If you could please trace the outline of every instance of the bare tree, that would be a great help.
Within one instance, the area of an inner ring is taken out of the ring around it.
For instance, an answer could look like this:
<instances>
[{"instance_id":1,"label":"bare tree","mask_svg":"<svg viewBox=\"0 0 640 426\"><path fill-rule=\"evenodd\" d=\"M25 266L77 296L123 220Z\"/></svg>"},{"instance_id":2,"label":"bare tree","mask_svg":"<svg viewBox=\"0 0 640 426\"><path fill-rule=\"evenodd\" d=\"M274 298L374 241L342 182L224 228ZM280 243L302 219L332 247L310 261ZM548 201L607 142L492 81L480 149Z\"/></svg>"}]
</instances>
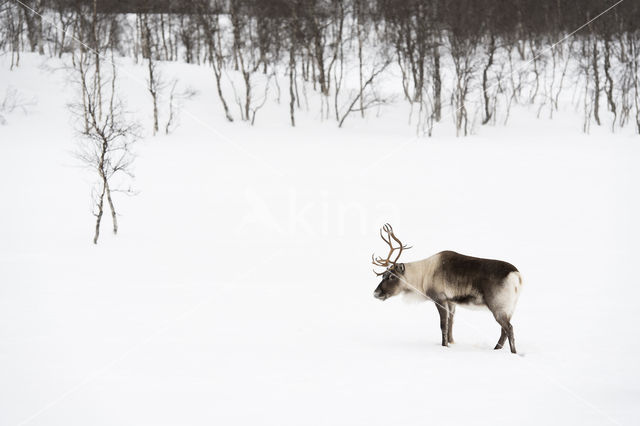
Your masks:
<instances>
[{"instance_id":1,"label":"bare tree","mask_svg":"<svg viewBox=\"0 0 640 426\"><path fill-rule=\"evenodd\" d=\"M495 96L491 96L490 89L491 84L490 82L489 73L494 63L494 57L495 57L497 48L495 35L493 33L489 35L489 40L486 51L487 62L484 64L482 72L482 90L484 110L484 116L482 122L485 126L492 118L493 114L492 97L495 103Z\"/></svg>"},{"instance_id":2,"label":"bare tree","mask_svg":"<svg viewBox=\"0 0 640 426\"><path fill-rule=\"evenodd\" d=\"M139 17L139 20L143 36L142 39L142 45L143 55L147 60L147 68L148 72L147 77L147 88L152 98L153 114L153 135L155 136L159 130L159 120L158 103L159 93L163 86L162 79L156 65L154 58L154 42L152 38L152 34L151 27L149 23L149 17L146 13Z\"/></svg>"},{"instance_id":3,"label":"bare tree","mask_svg":"<svg viewBox=\"0 0 640 426\"><path fill-rule=\"evenodd\" d=\"M82 101L70 104L70 111L76 116L83 119L84 124L78 131L82 141L76 156L84 165L95 172L98 178L93 194L94 214L96 221L93 242L97 244L99 238L102 218L105 210L105 200L109 207L112 219L112 228L115 235L118 231L118 219L113 197L114 192L132 193L130 189L124 190L114 185L114 181L122 175L133 178L131 167L134 158L131 151L131 146L138 138L138 125L128 119L121 102L117 95L117 76L115 64L112 57L112 69L108 81L103 78L108 76L104 72L99 79L95 76L97 72L93 60L95 56L85 51L76 60L75 82L80 86Z\"/></svg>"},{"instance_id":4,"label":"bare tree","mask_svg":"<svg viewBox=\"0 0 640 426\"><path fill-rule=\"evenodd\" d=\"M631 74L631 86L633 90L633 106L635 109L635 119L637 132L640 133L640 78L638 74L640 71L640 45L637 34L627 34L628 55L629 59Z\"/></svg>"},{"instance_id":5,"label":"bare tree","mask_svg":"<svg viewBox=\"0 0 640 426\"><path fill-rule=\"evenodd\" d=\"M225 60L223 52L221 31L218 17L216 11L208 1L197 1L197 8L200 26L205 42L207 60L212 68L215 77L217 93L222 105L226 119L230 122L234 121L229 109L228 104L222 90L222 79Z\"/></svg>"},{"instance_id":6,"label":"bare tree","mask_svg":"<svg viewBox=\"0 0 640 426\"><path fill-rule=\"evenodd\" d=\"M290 13L286 22L286 30L288 38L288 66L289 88L289 114L291 126L295 128L295 113L296 101L298 101L296 80L297 80L297 53L300 49L301 29L300 29L297 14L299 6L297 1L290 4Z\"/></svg>"},{"instance_id":7,"label":"bare tree","mask_svg":"<svg viewBox=\"0 0 640 426\"><path fill-rule=\"evenodd\" d=\"M604 54L603 52L604 60L603 67L605 75L605 85L604 89L607 99L608 110L613 114L611 126L613 132L615 129L617 114L617 108L614 93L615 84L612 72L612 59L610 34L606 33L604 40Z\"/></svg>"},{"instance_id":8,"label":"bare tree","mask_svg":"<svg viewBox=\"0 0 640 426\"><path fill-rule=\"evenodd\" d=\"M165 134L167 135L174 130L179 117L179 113L183 103L184 102L193 98L197 95L197 91L190 88L180 91L176 89L180 80L174 79L171 86L168 105L168 116L165 128Z\"/></svg>"},{"instance_id":9,"label":"bare tree","mask_svg":"<svg viewBox=\"0 0 640 426\"><path fill-rule=\"evenodd\" d=\"M456 133L458 136L462 133L465 137L469 131L469 122L467 106L467 101L470 91L475 69L474 55L475 51L475 44L469 39L460 38L454 34L450 34L449 38L451 53L454 65L455 77L452 92L452 104L454 108L454 121L456 129Z\"/></svg>"},{"instance_id":10,"label":"bare tree","mask_svg":"<svg viewBox=\"0 0 640 426\"><path fill-rule=\"evenodd\" d=\"M20 55L23 45L22 37L24 29L24 15L18 8L15 3L11 3L3 5L2 16L3 41L0 41L0 43L5 44L6 42L11 53L11 58L10 69L12 70L20 65Z\"/></svg>"},{"instance_id":11,"label":"bare tree","mask_svg":"<svg viewBox=\"0 0 640 426\"><path fill-rule=\"evenodd\" d=\"M44 12L44 0L33 0L19 3L18 3L24 15L24 22L26 23L27 37L31 51L34 52L38 51L40 54L44 54L43 35L43 30L42 15Z\"/></svg>"},{"instance_id":12,"label":"bare tree","mask_svg":"<svg viewBox=\"0 0 640 426\"><path fill-rule=\"evenodd\" d=\"M362 109L367 109L389 102L386 98L377 93L375 89L375 84L376 80L387 68L391 63L391 59L385 58L379 63L374 65L372 68L368 78L364 81L362 90L357 90L355 95L351 100L347 101L348 106L340 111L340 118L338 127L342 127L348 116L353 112L358 112ZM356 107L356 106L364 95L365 98L360 107Z\"/></svg>"}]
</instances>

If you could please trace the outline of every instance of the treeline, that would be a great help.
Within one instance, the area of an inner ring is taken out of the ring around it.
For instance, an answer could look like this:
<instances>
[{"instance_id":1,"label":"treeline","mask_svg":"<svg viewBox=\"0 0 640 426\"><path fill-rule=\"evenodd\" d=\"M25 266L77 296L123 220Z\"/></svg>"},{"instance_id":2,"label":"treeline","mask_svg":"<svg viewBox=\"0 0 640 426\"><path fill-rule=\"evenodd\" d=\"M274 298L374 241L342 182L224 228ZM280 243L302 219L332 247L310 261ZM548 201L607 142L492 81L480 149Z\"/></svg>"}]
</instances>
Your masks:
<instances>
[{"instance_id":1,"label":"treeline","mask_svg":"<svg viewBox=\"0 0 640 426\"><path fill-rule=\"evenodd\" d=\"M593 124L617 129L631 123L640 133L640 2L624 1L607 11L616 1L566 0L197 0L189 2L30 0L0 0L0 50L11 54L11 67L19 65L20 52L27 50L57 57L83 49L96 49L102 54L128 56L145 63L149 71L149 92L153 98L156 118L158 107L157 64L166 61L179 61L210 66L222 110L228 121L241 120L253 123L261 107L268 101L286 101L290 124L295 126L297 112L315 102L322 118L334 120L341 126L350 116L360 115L395 100L387 76L394 76L395 91L410 105L410 121L420 134L431 135L436 124L450 117L459 135L466 135L474 126L507 122L513 104L532 105L538 115L552 116L565 98L584 114L583 129L586 133Z\"/></svg>"}]
</instances>

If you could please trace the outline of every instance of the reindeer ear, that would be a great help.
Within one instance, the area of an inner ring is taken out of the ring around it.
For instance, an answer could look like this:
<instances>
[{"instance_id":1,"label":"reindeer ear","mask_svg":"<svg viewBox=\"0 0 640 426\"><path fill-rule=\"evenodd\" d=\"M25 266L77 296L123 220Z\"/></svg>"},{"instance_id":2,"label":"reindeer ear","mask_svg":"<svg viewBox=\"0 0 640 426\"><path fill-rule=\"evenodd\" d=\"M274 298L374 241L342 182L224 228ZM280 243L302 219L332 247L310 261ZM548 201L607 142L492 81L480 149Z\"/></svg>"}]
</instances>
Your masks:
<instances>
[{"instance_id":1,"label":"reindeer ear","mask_svg":"<svg viewBox=\"0 0 640 426\"><path fill-rule=\"evenodd\" d=\"M398 265L397 263L396 269L398 273L404 273L405 271L405 265L403 263L399 263Z\"/></svg>"}]
</instances>

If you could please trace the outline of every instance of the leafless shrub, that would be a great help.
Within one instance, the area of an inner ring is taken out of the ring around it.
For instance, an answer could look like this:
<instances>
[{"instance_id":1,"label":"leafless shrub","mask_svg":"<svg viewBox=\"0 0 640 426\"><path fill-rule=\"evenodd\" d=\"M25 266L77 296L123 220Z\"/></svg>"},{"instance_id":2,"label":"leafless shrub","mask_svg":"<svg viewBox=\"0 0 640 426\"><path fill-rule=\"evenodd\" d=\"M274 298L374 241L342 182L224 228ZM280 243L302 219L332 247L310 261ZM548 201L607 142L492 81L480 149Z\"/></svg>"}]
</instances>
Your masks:
<instances>
[{"instance_id":1,"label":"leafless shrub","mask_svg":"<svg viewBox=\"0 0 640 426\"><path fill-rule=\"evenodd\" d=\"M387 58L383 58L380 63L374 65L371 70L369 76L364 82L361 89L359 88L351 99L347 101L347 105L346 108L341 108L339 114L340 119L339 120L338 127L342 127L348 116L353 112L361 112L376 106L388 103L390 100L382 96L375 90L375 84L376 80L387 68L391 64L391 60ZM356 107L357 103L360 106Z\"/></svg>"},{"instance_id":2,"label":"leafless shrub","mask_svg":"<svg viewBox=\"0 0 640 426\"><path fill-rule=\"evenodd\" d=\"M0 125L4 125L7 124L6 116L16 111L20 111L24 114L27 114L28 112L36 103L35 99L27 99L21 95L15 87L9 86L6 90L4 96L0 101Z\"/></svg>"},{"instance_id":3,"label":"leafless shrub","mask_svg":"<svg viewBox=\"0 0 640 426\"><path fill-rule=\"evenodd\" d=\"M425 135L431 137L433 134L434 125L437 120L437 112L436 101L427 86L423 86L423 92L424 92L420 98L420 106L418 114L418 120L416 128L416 132L419 137Z\"/></svg>"},{"instance_id":4,"label":"leafless shrub","mask_svg":"<svg viewBox=\"0 0 640 426\"><path fill-rule=\"evenodd\" d=\"M197 96L197 91L191 88L187 88L181 91L176 89L179 83L178 79L174 79L171 85L168 104L168 116L165 128L165 134L168 135L174 130L178 123L180 109L185 101L189 100Z\"/></svg>"},{"instance_id":5,"label":"leafless shrub","mask_svg":"<svg viewBox=\"0 0 640 426\"><path fill-rule=\"evenodd\" d=\"M256 115L259 110L265 105L268 99L271 81L275 77L275 72L268 75L264 82L264 91L261 99L257 100L252 100L250 109L251 117L251 125L255 124Z\"/></svg>"}]
</instances>

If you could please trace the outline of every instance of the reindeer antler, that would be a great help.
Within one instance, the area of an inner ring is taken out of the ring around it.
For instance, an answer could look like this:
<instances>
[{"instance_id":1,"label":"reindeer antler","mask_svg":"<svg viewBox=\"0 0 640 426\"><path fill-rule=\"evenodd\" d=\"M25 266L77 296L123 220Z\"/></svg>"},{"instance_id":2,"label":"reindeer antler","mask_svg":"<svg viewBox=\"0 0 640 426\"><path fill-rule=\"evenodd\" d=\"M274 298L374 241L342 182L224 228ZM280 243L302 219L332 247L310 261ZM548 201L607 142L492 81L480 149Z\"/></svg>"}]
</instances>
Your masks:
<instances>
[{"instance_id":1,"label":"reindeer antler","mask_svg":"<svg viewBox=\"0 0 640 426\"><path fill-rule=\"evenodd\" d=\"M386 259L379 257L375 257L372 254L372 262L374 265L386 268L395 268L397 262L403 250L411 248L411 247L402 244L400 240L396 237L390 224L386 223L380 231L380 235L383 240L390 246L390 250ZM391 257L396 250L399 250L394 260L391 260ZM392 240L398 244L398 248L393 246ZM375 275L381 275L385 272L378 273L374 270ZM386 239L383 234L383 230L387 235Z\"/></svg>"}]
</instances>

